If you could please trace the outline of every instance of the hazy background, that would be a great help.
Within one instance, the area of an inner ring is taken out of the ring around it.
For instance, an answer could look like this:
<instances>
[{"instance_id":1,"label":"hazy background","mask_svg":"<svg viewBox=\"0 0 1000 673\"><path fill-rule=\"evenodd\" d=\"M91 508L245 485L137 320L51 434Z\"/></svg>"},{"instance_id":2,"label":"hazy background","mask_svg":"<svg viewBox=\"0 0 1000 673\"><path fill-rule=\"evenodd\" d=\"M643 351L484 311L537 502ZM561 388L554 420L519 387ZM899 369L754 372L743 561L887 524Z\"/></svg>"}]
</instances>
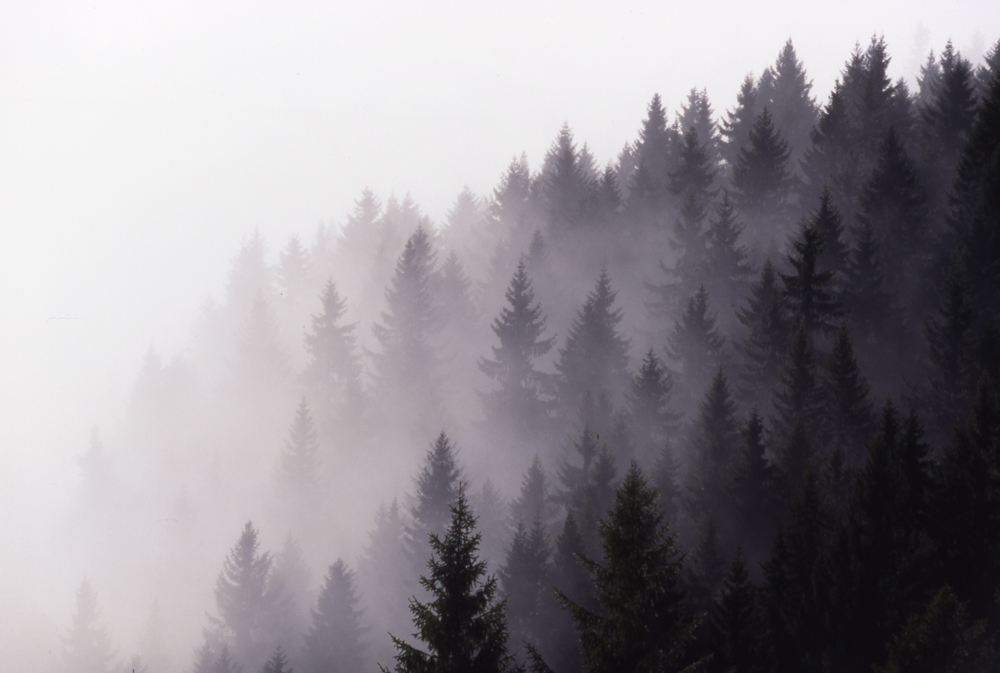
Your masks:
<instances>
[{"instance_id":1,"label":"hazy background","mask_svg":"<svg viewBox=\"0 0 1000 673\"><path fill-rule=\"evenodd\" d=\"M114 427L144 354L152 346L167 359L188 340L191 322L207 296L218 298L241 237L258 227L274 255L293 232L309 242L320 222L339 226L365 185L384 197L409 193L432 220L439 222L465 184L480 196L490 193L512 157L525 151L534 170L565 120L602 166L635 137L653 92L661 93L671 119L691 87L706 88L718 115L733 106L742 76L768 66L790 36L812 80L817 103L822 104L855 43L883 33L894 56L889 75L912 79L930 47L938 51L948 38L975 63L987 45L968 15L984 26L1000 26L997 2L885 3L781 3L470 3L405 5L401 3L70 3L0 2L0 541L0 578L60 565L46 554L56 516L74 495L78 456L86 449L91 426ZM79 575L72 575L54 596L37 595L41 610L64 623Z\"/></svg>"}]
</instances>

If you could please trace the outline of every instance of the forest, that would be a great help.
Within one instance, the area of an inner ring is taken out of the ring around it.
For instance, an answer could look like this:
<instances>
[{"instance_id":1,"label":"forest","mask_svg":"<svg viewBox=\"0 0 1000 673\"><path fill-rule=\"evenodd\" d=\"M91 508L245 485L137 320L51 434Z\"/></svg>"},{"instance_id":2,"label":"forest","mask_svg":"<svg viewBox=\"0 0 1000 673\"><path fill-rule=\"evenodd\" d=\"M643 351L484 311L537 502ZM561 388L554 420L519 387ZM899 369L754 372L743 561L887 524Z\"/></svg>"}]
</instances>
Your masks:
<instances>
[{"instance_id":1,"label":"forest","mask_svg":"<svg viewBox=\"0 0 1000 673\"><path fill-rule=\"evenodd\" d=\"M79 459L80 488L63 528L70 559L79 564L75 606L48 669L79 673L334 673L438 671L974 672L1000 668L1000 41L975 65L949 44L928 54L915 87L888 77L889 46L877 35L848 55L832 91L816 93L790 39L760 74L748 74L733 100L713 102L697 87L673 111L654 93L634 139L603 166L565 124L539 167L515 156L490 194L458 193L444 222L430 222L412 198L362 192L348 215L271 249L259 232L247 232L231 263L225 297L205 302L185 348L167 359L150 349L117 427L95 429Z\"/></svg>"}]
</instances>

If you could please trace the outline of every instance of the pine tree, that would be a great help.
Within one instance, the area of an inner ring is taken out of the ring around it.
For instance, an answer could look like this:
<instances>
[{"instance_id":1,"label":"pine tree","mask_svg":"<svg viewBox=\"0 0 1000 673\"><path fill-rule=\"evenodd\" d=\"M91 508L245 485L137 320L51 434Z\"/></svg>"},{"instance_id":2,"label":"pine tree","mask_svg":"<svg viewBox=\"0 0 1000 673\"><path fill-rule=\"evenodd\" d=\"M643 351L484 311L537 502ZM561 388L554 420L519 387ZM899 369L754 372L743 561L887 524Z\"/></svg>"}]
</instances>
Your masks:
<instances>
[{"instance_id":1,"label":"pine tree","mask_svg":"<svg viewBox=\"0 0 1000 673\"><path fill-rule=\"evenodd\" d=\"M790 154L787 143L775 127L768 108L764 107L749 134L748 143L741 148L733 168L732 182L741 212L750 221L752 237L765 243L782 239L789 223L789 206L787 201L791 180L788 165Z\"/></svg>"},{"instance_id":2,"label":"pine tree","mask_svg":"<svg viewBox=\"0 0 1000 673\"><path fill-rule=\"evenodd\" d=\"M301 377L327 406L346 402L348 408L357 409L361 402L361 365L358 358L354 324L342 324L341 321L346 311L346 300L340 296L332 279L328 279L321 296L322 314L312 316L312 331L305 335L306 352L310 358Z\"/></svg>"},{"instance_id":3,"label":"pine tree","mask_svg":"<svg viewBox=\"0 0 1000 673\"><path fill-rule=\"evenodd\" d=\"M505 601L496 602L497 581L495 577L483 578L487 564L476 556L481 536L475 532L476 522L463 492L459 490L455 503L451 508L451 521L443 539L436 534L431 535L430 542L433 553L428 564L428 574L421 576L420 583L432 598L426 603L411 598L410 609L416 631L413 635L427 646L425 651L395 636L391 638L397 650L394 670L398 673L422 671L516 671L512 655L506 649L508 633Z\"/></svg>"},{"instance_id":4,"label":"pine tree","mask_svg":"<svg viewBox=\"0 0 1000 673\"><path fill-rule=\"evenodd\" d=\"M693 637L694 625L679 615L677 584L682 568L682 559L676 545L675 536L663 522L655 490L649 486L635 462L615 494L615 505L601 525L601 545L604 561L599 563L586 558L582 559L591 574L598 598L598 609L590 609L559 591L559 600L568 611L580 638L584 671L678 670L682 667L685 649Z\"/></svg>"},{"instance_id":5,"label":"pine tree","mask_svg":"<svg viewBox=\"0 0 1000 673\"><path fill-rule=\"evenodd\" d=\"M487 416L501 427L519 428L519 438L523 440L538 434L543 428L551 405L548 397L554 392L552 377L535 369L534 361L548 353L553 345L554 338L542 339L545 328L545 317L539 304L534 302L534 293L527 272L526 260L522 258L505 294L508 304L493 321L491 328L501 345L492 347L492 359L481 358L478 365L482 372L500 385L500 389L481 395Z\"/></svg>"},{"instance_id":6,"label":"pine tree","mask_svg":"<svg viewBox=\"0 0 1000 673\"><path fill-rule=\"evenodd\" d=\"M513 530L509 523L508 511L509 507L508 503L498 490L491 479L487 478L470 500L470 504L476 513L481 536L480 551L481 557L489 563L491 567L496 567L503 560L507 543Z\"/></svg>"},{"instance_id":7,"label":"pine tree","mask_svg":"<svg viewBox=\"0 0 1000 673\"><path fill-rule=\"evenodd\" d=\"M272 391L286 382L289 375L287 359L280 342L277 322L263 293L258 292L237 342L237 359L234 364L240 385L254 391Z\"/></svg>"},{"instance_id":8,"label":"pine tree","mask_svg":"<svg viewBox=\"0 0 1000 673\"><path fill-rule=\"evenodd\" d=\"M708 146L711 139L700 135L695 126L686 127L680 149L677 168L669 173L668 189L673 194L684 197L691 195L703 206L711 200L713 193L711 189L716 173Z\"/></svg>"},{"instance_id":9,"label":"pine tree","mask_svg":"<svg viewBox=\"0 0 1000 673\"><path fill-rule=\"evenodd\" d=\"M790 166L793 171L797 171L801 157L810 143L810 133L817 121L817 108L810 92L812 84L808 79L802 63L798 58L790 38L783 47L771 69L773 76L767 90L763 92L759 104L766 105L774 116L774 123L788 144Z\"/></svg>"},{"instance_id":10,"label":"pine tree","mask_svg":"<svg viewBox=\"0 0 1000 673\"><path fill-rule=\"evenodd\" d=\"M779 387L775 394L774 405L776 414L772 430L777 450L778 464L786 495L791 495L797 491L799 481L814 461L814 455L819 448L813 438L814 429L819 427L822 417L822 393L817 377L814 348L805 330L801 325L792 340Z\"/></svg>"},{"instance_id":11,"label":"pine tree","mask_svg":"<svg viewBox=\"0 0 1000 673\"><path fill-rule=\"evenodd\" d=\"M716 123L713 118L713 110L705 89L692 88L688 94L686 103L682 104L680 113L677 119L677 127L686 134L692 127L696 133L698 141L704 149L707 155L709 165L714 173L718 169L721 159L719 151L719 136Z\"/></svg>"},{"instance_id":12,"label":"pine tree","mask_svg":"<svg viewBox=\"0 0 1000 673\"><path fill-rule=\"evenodd\" d=\"M737 347L743 358L743 368L741 372L741 396L748 399L757 399L772 392L778 382L788 346L788 333L791 324L778 274L770 260L766 260L761 270L760 279L752 285L746 307L736 311L736 317L749 333Z\"/></svg>"},{"instance_id":13,"label":"pine tree","mask_svg":"<svg viewBox=\"0 0 1000 673\"><path fill-rule=\"evenodd\" d=\"M699 412L692 431L692 467L688 482L688 500L693 516L699 521L711 517L728 528L729 516L725 501L725 493L740 443L739 430L736 418L737 408L732 396L728 381L720 368L711 382L699 407Z\"/></svg>"},{"instance_id":14,"label":"pine tree","mask_svg":"<svg viewBox=\"0 0 1000 673\"><path fill-rule=\"evenodd\" d=\"M918 107L925 110L931 106L934 99L939 93L941 84L941 66L932 49L928 54L925 63L920 66L920 72L917 76L918 91L917 92L917 101Z\"/></svg>"},{"instance_id":15,"label":"pine tree","mask_svg":"<svg viewBox=\"0 0 1000 673\"><path fill-rule=\"evenodd\" d=\"M409 626L405 611L405 598L415 593L419 585L411 574L413 564L407 549L407 532L403 516L397 501L393 500L389 506L382 502L376 514L374 526L368 534L368 540L358 567L358 579L361 592L365 597L370 622L375 625L378 633L391 632L401 632ZM393 650L390 640L383 638L376 638L371 641L371 659L382 662L392 656Z\"/></svg>"},{"instance_id":16,"label":"pine tree","mask_svg":"<svg viewBox=\"0 0 1000 673\"><path fill-rule=\"evenodd\" d=\"M588 296L571 325L555 366L559 401L565 415L571 410L578 409L584 394L588 391L596 395L603 391L614 399L621 397L628 388L631 379L628 369L629 340L618 332L618 326L623 317L622 309L615 307L616 292L612 290L610 276L603 268L594 289Z\"/></svg>"},{"instance_id":17,"label":"pine tree","mask_svg":"<svg viewBox=\"0 0 1000 673\"><path fill-rule=\"evenodd\" d=\"M269 628L277 637L277 641L294 660L299 654L302 635L308 629L311 605L313 597L311 591L312 571L306 562L301 547L290 534L286 539L281 551L274 559L272 571L268 581L268 590L271 594L283 597Z\"/></svg>"},{"instance_id":18,"label":"pine tree","mask_svg":"<svg viewBox=\"0 0 1000 673\"><path fill-rule=\"evenodd\" d=\"M823 436L825 445L830 452L842 452L850 465L856 465L861 461L863 449L871 436L874 421L870 398L871 392L869 384L857 365L850 333L846 323L842 323L836 335L833 347L828 357L821 385L824 402Z\"/></svg>"},{"instance_id":19,"label":"pine tree","mask_svg":"<svg viewBox=\"0 0 1000 673\"><path fill-rule=\"evenodd\" d=\"M279 645L274 651L270 658L261 669L261 673L292 673L292 669L289 664L286 654Z\"/></svg>"},{"instance_id":20,"label":"pine tree","mask_svg":"<svg viewBox=\"0 0 1000 673\"><path fill-rule=\"evenodd\" d=\"M727 111L726 116L720 124L721 144L721 152L727 168L727 172L731 172L736 165L741 148L748 146L750 133L758 114L757 109L756 82L752 74L747 74L741 85L740 91L737 96L737 106L731 111Z\"/></svg>"},{"instance_id":21,"label":"pine tree","mask_svg":"<svg viewBox=\"0 0 1000 673\"><path fill-rule=\"evenodd\" d=\"M676 379L685 397L689 397L704 386L711 373L721 365L725 356L724 345L724 338L719 332L716 325L716 315L709 310L708 295L703 285L689 300L685 310L668 339L667 350L669 357L682 368L680 374Z\"/></svg>"},{"instance_id":22,"label":"pine tree","mask_svg":"<svg viewBox=\"0 0 1000 673\"><path fill-rule=\"evenodd\" d=\"M422 564L430 534L443 534L448 524L451 508L458 494L461 481L461 475L450 440L442 430L426 455L424 464L416 480L417 491L414 505L411 512L412 524L406 528L410 555L419 568Z\"/></svg>"},{"instance_id":23,"label":"pine tree","mask_svg":"<svg viewBox=\"0 0 1000 673\"><path fill-rule=\"evenodd\" d=\"M727 486L727 493L735 519L733 529L736 537L749 552L751 559L762 558L761 553L770 543L779 509L775 491L777 485L773 467L765 457L766 451L764 422L755 406L740 429L742 443L733 461L733 475Z\"/></svg>"},{"instance_id":24,"label":"pine tree","mask_svg":"<svg viewBox=\"0 0 1000 673\"><path fill-rule=\"evenodd\" d=\"M763 665L760 641L761 626L758 622L758 592L747 571L747 563L741 547L737 546L736 554L723 580L721 594L711 618L711 639L715 657L712 663L718 666L718 670L733 670L750 673L762 670Z\"/></svg>"},{"instance_id":25,"label":"pine tree","mask_svg":"<svg viewBox=\"0 0 1000 673\"><path fill-rule=\"evenodd\" d=\"M312 614L312 624L305 638L305 646L302 656L302 673L324 673L332 669L346 673L359 673L366 669L366 635L369 629L363 625L364 617L355 583L354 574L340 558L329 568Z\"/></svg>"},{"instance_id":26,"label":"pine tree","mask_svg":"<svg viewBox=\"0 0 1000 673\"><path fill-rule=\"evenodd\" d=\"M248 520L236 543L223 563L223 568L216 581L215 597L218 617L210 617L215 638L224 645L231 648L236 660L245 667L255 670L263 664L268 653L275 644L275 634L270 630L285 598L284 593L280 588L276 590L269 586L273 557L267 552L259 552L258 532Z\"/></svg>"},{"instance_id":27,"label":"pine tree","mask_svg":"<svg viewBox=\"0 0 1000 673\"><path fill-rule=\"evenodd\" d=\"M432 340L441 327L430 292L430 280L435 264L435 256L428 233L421 226L409 239L396 265L395 273L386 294L387 310L382 313L382 321L373 325L373 332L380 349L373 357L377 388L385 407L397 414L403 409L409 410L407 420L421 427L427 426L435 414L439 400L437 365L438 359Z\"/></svg>"},{"instance_id":28,"label":"pine tree","mask_svg":"<svg viewBox=\"0 0 1000 673\"><path fill-rule=\"evenodd\" d=\"M540 458L536 453L535 458L522 479L519 496L510 504L511 519L515 524L520 521L531 522L537 519L546 525L551 519L553 506L552 506L547 477Z\"/></svg>"},{"instance_id":29,"label":"pine tree","mask_svg":"<svg viewBox=\"0 0 1000 673\"><path fill-rule=\"evenodd\" d=\"M811 203L820 197L823 189L829 188L837 204L849 207L855 202L859 179L852 161L857 160L859 150L856 146L849 107L843 84L837 80L827 102L821 109L815 126L810 133L811 144L805 150L801 165L806 184L801 186L802 203Z\"/></svg>"},{"instance_id":30,"label":"pine tree","mask_svg":"<svg viewBox=\"0 0 1000 673\"><path fill-rule=\"evenodd\" d=\"M796 239L792 243L793 253L788 255L788 261L795 273L789 274L780 274L784 288L784 292L792 321L801 325L810 336L818 334L830 334L836 329L832 321L840 314L840 307L834 296L834 270L821 270L818 264L824 249L824 243L821 231L823 221L837 217L828 200L823 200L809 221L803 224Z\"/></svg>"},{"instance_id":31,"label":"pine tree","mask_svg":"<svg viewBox=\"0 0 1000 673\"><path fill-rule=\"evenodd\" d=\"M277 483L280 491L285 498L294 499L299 502L312 502L319 494L320 484L317 435L306 400L304 398L299 404L294 421L289 431L289 437L280 458Z\"/></svg>"},{"instance_id":32,"label":"pine tree","mask_svg":"<svg viewBox=\"0 0 1000 673\"><path fill-rule=\"evenodd\" d=\"M645 464L650 465L654 457L668 439L676 430L680 415L672 411L670 407L673 383L672 376L662 365L654 350L650 348L643 360L638 371L633 379L630 394L627 399L631 430L636 443L637 454Z\"/></svg>"},{"instance_id":33,"label":"pine tree","mask_svg":"<svg viewBox=\"0 0 1000 673\"><path fill-rule=\"evenodd\" d=\"M702 277L709 295L713 297L717 306L724 307L734 306L743 300L748 280L752 273L752 269L749 263L747 249L738 243L744 226L736 220L735 205L726 190L715 208L715 217L709 220L709 226L705 233L705 257Z\"/></svg>"},{"instance_id":34,"label":"pine tree","mask_svg":"<svg viewBox=\"0 0 1000 673\"><path fill-rule=\"evenodd\" d=\"M940 81L929 104L922 110L924 121L933 137L940 156L940 163L938 169L943 176L951 176L953 172L966 138L974 123L977 102L976 98L974 74L971 63L956 52L949 40L940 58Z\"/></svg>"},{"instance_id":35,"label":"pine tree","mask_svg":"<svg viewBox=\"0 0 1000 673\"><path fill-rule=\"evenodd\" d=\"M636 168L629 182L629 208L639 220L650 219L661 211L667 190L669 172L673 168L675 137L673 129L667 126L667 116L659 95L655 93L647 108L647 116L643 123L635 149Z\"/></svg>"},{"instance_id":36,"label":"pine tree","mask_svg":"<svg viewBox=\"0 0 1000 673\"><path fill-rule=\"evenodd\" d=\"M676 459L670 443L665 441L659 451L650 471L651 480L658 493L664 518L668 523L676 521L682 498L680 483L680 468Z\"/></svg>"},{"instance_id":37,"label":"pine tree","mask_svg":"<svg viewBox=\"0 0 1000 673\"><path fill-rule=\"evenodd\" d=\"M88 580L84 579L76 593L76 605L71 627L63 638L63 664L67 672L92 673L109 673L116 669L115 653L112 649L106 627L101 623L96 594Z\"/></svg>"},{"instance_id":38,"label":"pine tree","mask_svg":"<svg viewBox=\"0 0 1000 673\"><path fill-rule=\"evenodd\" d=\"M541 193L546 207L550 235L561 235L571 230L580 223L584 202L591 188L590 177L582 164L573 139L573 135L568 125L564 124L545 157L540 177L541 185Z\"/></svg>"},{"instance_id":39,"label":"pine tree","mask_svg":"<svg viewBox=\"0 0 1000 673\"><path fill-rule=\"evenodd\" d=\"M714 520L710 517L706 523L697 547L692 556L692 576L693 582L692 597L699 612L710 613L714 601L720 591L725 573L725 561L719 536Z\"/></svg>"},{"instance_id":40,"label":"pine tree","mask_svg":"<svg viewBox=\"0 0 1000 673\"><path fill-rule=\"evenodd\" d=\"M551 552L541 519L535 518L529 529L523 520L519 521L502 565L498 572L501 592L505 596L511 642L514 647L518 647L523 643L531 643L544 648L543 639L547 634L549 624L545 623L551 612L550 559Z\"/></svg>"}]
</instances>

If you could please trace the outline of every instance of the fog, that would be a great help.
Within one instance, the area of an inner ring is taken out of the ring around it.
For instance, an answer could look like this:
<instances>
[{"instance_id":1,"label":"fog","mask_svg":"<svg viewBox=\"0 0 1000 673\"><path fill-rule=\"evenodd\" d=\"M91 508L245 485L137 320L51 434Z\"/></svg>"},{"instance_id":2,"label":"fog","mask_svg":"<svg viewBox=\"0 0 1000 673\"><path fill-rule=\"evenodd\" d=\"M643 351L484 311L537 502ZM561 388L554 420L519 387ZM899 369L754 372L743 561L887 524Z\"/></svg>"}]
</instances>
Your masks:
<instances>
[{"instance_id":1,"label":"fog","mask_svg":"<svg viewBox=\"0 0 1000 673\"><path fill-rule=\"evenodd\" d=\"M485 240L446 224L464 188L487 205L512 162L523 155L534 178L565 123L579 151L586 145L599 175L638 137L651 97L658 92L672 122L693 87L706 90L717 121L734 106L745 75L760 76L791 37L822 107L855 47L883 35L892 55L888 75L917 89L916 78L930 48L939 54L948 40L976 66L998 37L980 30L1000 24L996 3L819 3L669 3L339 4L67 3L4 2L0 4L0 480L0 660L25 670L56 670L78 587L88 577L122 662L136 653L155 601L173 671L190 671L222 564L248 519L260 529L261 547L277 555L290 534L303 548L315 594L326 570L339 556L356 570L381 503L411 508L415 479L434 438L445 429L473 493L488 479L512 502L534 454L542 453L553 482L558 459L572 453L577 409L555 413L561 424L548 438L503 454L504 434L484 430L480 396L493 385L475 363L498 344L488 326L500 310L519 255L528 253L533 229ZM305 342L329 276L347 305L343 321L353 325L366 395L382 395L377 354L385 351L372 326L386 323L386 290L408 239L421 221L433 240L439 270L454 249L470 279L478 313L466 332L445 325L446 378L435 402L387 416L322 415L300 375L310 361ZM677 261L673 252L632 261L614 258L598 235L570 243L532 281L556 346L537 363L551 375L572 322L604 267L618 296L633 376L650 347L662 351L669 330L649 315L647 285L664 282L658 264ZM301 400L308 398L323 448L321 518L305 504L283 505L272 483ZM287 371L272 387L254 388L234 345L248 333L257 291L262 290ZM331 242L346 229L366 188L384 211L402 203L394 240L386 235L363 257L348 258ZM294 235L310 255L329 252L299 284L281 276L282 255ZM243 283L240 254L261 241L271 289ZM111 467L108 483L88 486L82 467L95 435ZM708 379L687 391L679 378L679 406L691 421ZM389 643L379 630L372 649L383 656ZM767 243L752 251L756 279ZM90 486L114 500L86 502ZM512 248L500 263L494 256L502 239ZM158 393L141 388L155 379Z\"/></svg>"}]
</instances>

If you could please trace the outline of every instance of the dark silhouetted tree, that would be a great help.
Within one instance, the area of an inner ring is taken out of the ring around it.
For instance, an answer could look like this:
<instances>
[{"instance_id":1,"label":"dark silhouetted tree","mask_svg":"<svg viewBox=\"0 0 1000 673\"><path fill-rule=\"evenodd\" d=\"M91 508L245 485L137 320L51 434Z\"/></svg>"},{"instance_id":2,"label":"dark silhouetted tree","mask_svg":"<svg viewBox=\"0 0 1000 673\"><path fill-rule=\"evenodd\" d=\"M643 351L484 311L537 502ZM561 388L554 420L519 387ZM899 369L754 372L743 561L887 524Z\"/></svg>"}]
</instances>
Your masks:
<instances>
[{"instance_id":1,"label":"dark silhouetted tree","mask_svg":"<svg viewBox=\"0 0 1000 673\"><path fill-rule=\"evenodd\" d=\"M727 112L720 125L720 136L721 152L728 174L735 167L741 148L748 146L750 133L758 114L757 109L757 91L755 80L752 74L747 74L742 83L737 98L737 103L734 109Z\"/></svg>"},{"instance_id":2,"label":"dark silhouetted tree","mask_svg":"<svg viewBox=\"0 0 1000 673\"><path fill-rule=\"evenodd\" d=\"M774 398L775 416L772 429L777 458L777 463L786 497L797 492L799 482L809 467L813 466L818 448L815 433L820 426L823 408L822 390L818 381L816 359L814 348L804 328L800 326L793 339L787 356L780 383Z\"/></svg>"},{"instance_id":3,"label":"dark silhouetted tree","mask_svg":"<svg viewBox=\"0 0 1000 673\"><path fill-rule=\"evenodd\" d=\"M429 534L442 534L448 524L452 506L459 491L461 476L452 445L446 434L442 430L426 455L424 463L416 480L416 489L415 502L411 512L412 524L407 528L410 555L417 567L421 567L426 556Z\"/></svg>"},{"instance_id":4,"label":"dark silhouetted tree","mask_svg":"<svg viewBox=\"0 0 1000 673\"><path fill-rule=\"evenodd\" d=\"M529 528L522 519L518 523L503 563L498 572L501 591L506 601L511 644L513 649L520 649L524 643L530 643L538 647L545 648L544 640L548 635L554 602L551 588L550 547L541 519L535 518Z\"/></svg>"},{"instance_id":5,"label":"dark silhouetted tree","mask_svg":"<svg viewBox=\"0 0 1000 673\"><path fill-rule=\"evenodd\" d=\"M763 670L763 660L760 634L761 628L758 607L758 590L751 580L747 568L747 563L741 547L737 545L736 554L722 582L721 594L711 617L711 638L714 654L712 664L719 670L733 670L751 673Z\"/></svg>"},{"instance_id":6,"label":"dark silhouetted tree","mask_svg":"<svg viewBox=\"0 0 1000 673\"><path fill-rule=\"evenodd\" d=\"M782 239L789 226L789 193L791 182L788 164L790 155L787 143L775 127L768 108L764 107L749 134L748 143L741 148L733 168L732 181L738 205L742 213L750 222L752 238L765 244Z\"/></svg>"},{"instance_id":7,"label":"dark silhouetted tree","mask_svg":"<svg viewBox=\"0 0 1000 673\"><path fill-rule=\"evenodd\" d=\"M840 307L834 296L834 270L821 270L818 264L824 248L823 236L820 228L822 220L836 216L829 201L824 199L808 222L803 224L796 239L792 241L793 252L788 255L788 262L794 272L790 274L780 274L792 323L801 325L810 336L831 334L836 328L834 322L840 311Z\"/></svg>"},{"instance_id":8,"label":"dark silhouetted tree","mask_svg":"<svg viewBox=\"0 0 1000 673\"><path fill-rule=\"evenodd\" d=\"M758 399L769 394L777 385L788 348L791 321L788 312L778 273L768 259L762 267L759 280L751 286L746 306L736 311L736 317L747 331L747 336L736 346L742 357L741 382L741 396L750 399Z\"/></svg>"},{"instance_id":9,"label":"dark silhouetted tree","mask_svg":"<svg viewBox=\"0 0 1000 673\"><path fill-rule=\"evenodd\" d=\"M740 235L743 230L743 225L737 221L735 206L727 190L715 208L715 216L709 220L709 225L705 233L705 256L703 272L701 276L709 295L714 298L715 305L726 308L727 322L731 322L732 313L729 308L738 305L745 297L748 280L752 273L746 247L739 243Z\"/></svg>"},{"instance_id":10,"label":"dark silhouetted tree","mask_svg":"<svg viewBox=\"0 0 1000 673\"><path fill-rule=\"evenodd\" d=\"M739 427L736 418L737 409L728 381L720 368L710 384L699 406L698 415L691 432L692 452L692 469L687 481L688 501L693 517L700 522L710 517L728 528L729 517L725 496L734 461L740 449Z\"/></svg>"},{"instance_id":11,"label":"dark silhouetted tree","mask_svg":"<svg viewBox=\"0 0 1000 673\"><path fill-rule=\"evenodd\" d=\"M824 419L822 437L829 452L841 451L850 465L858 465L862 459L862 452L871 436L874 426L870 386L858 366L854 353L850 332L846 323L842 323L836 335L833 347L828 357L821 384L822 390Z\"/></svg>"}]
</instances>

